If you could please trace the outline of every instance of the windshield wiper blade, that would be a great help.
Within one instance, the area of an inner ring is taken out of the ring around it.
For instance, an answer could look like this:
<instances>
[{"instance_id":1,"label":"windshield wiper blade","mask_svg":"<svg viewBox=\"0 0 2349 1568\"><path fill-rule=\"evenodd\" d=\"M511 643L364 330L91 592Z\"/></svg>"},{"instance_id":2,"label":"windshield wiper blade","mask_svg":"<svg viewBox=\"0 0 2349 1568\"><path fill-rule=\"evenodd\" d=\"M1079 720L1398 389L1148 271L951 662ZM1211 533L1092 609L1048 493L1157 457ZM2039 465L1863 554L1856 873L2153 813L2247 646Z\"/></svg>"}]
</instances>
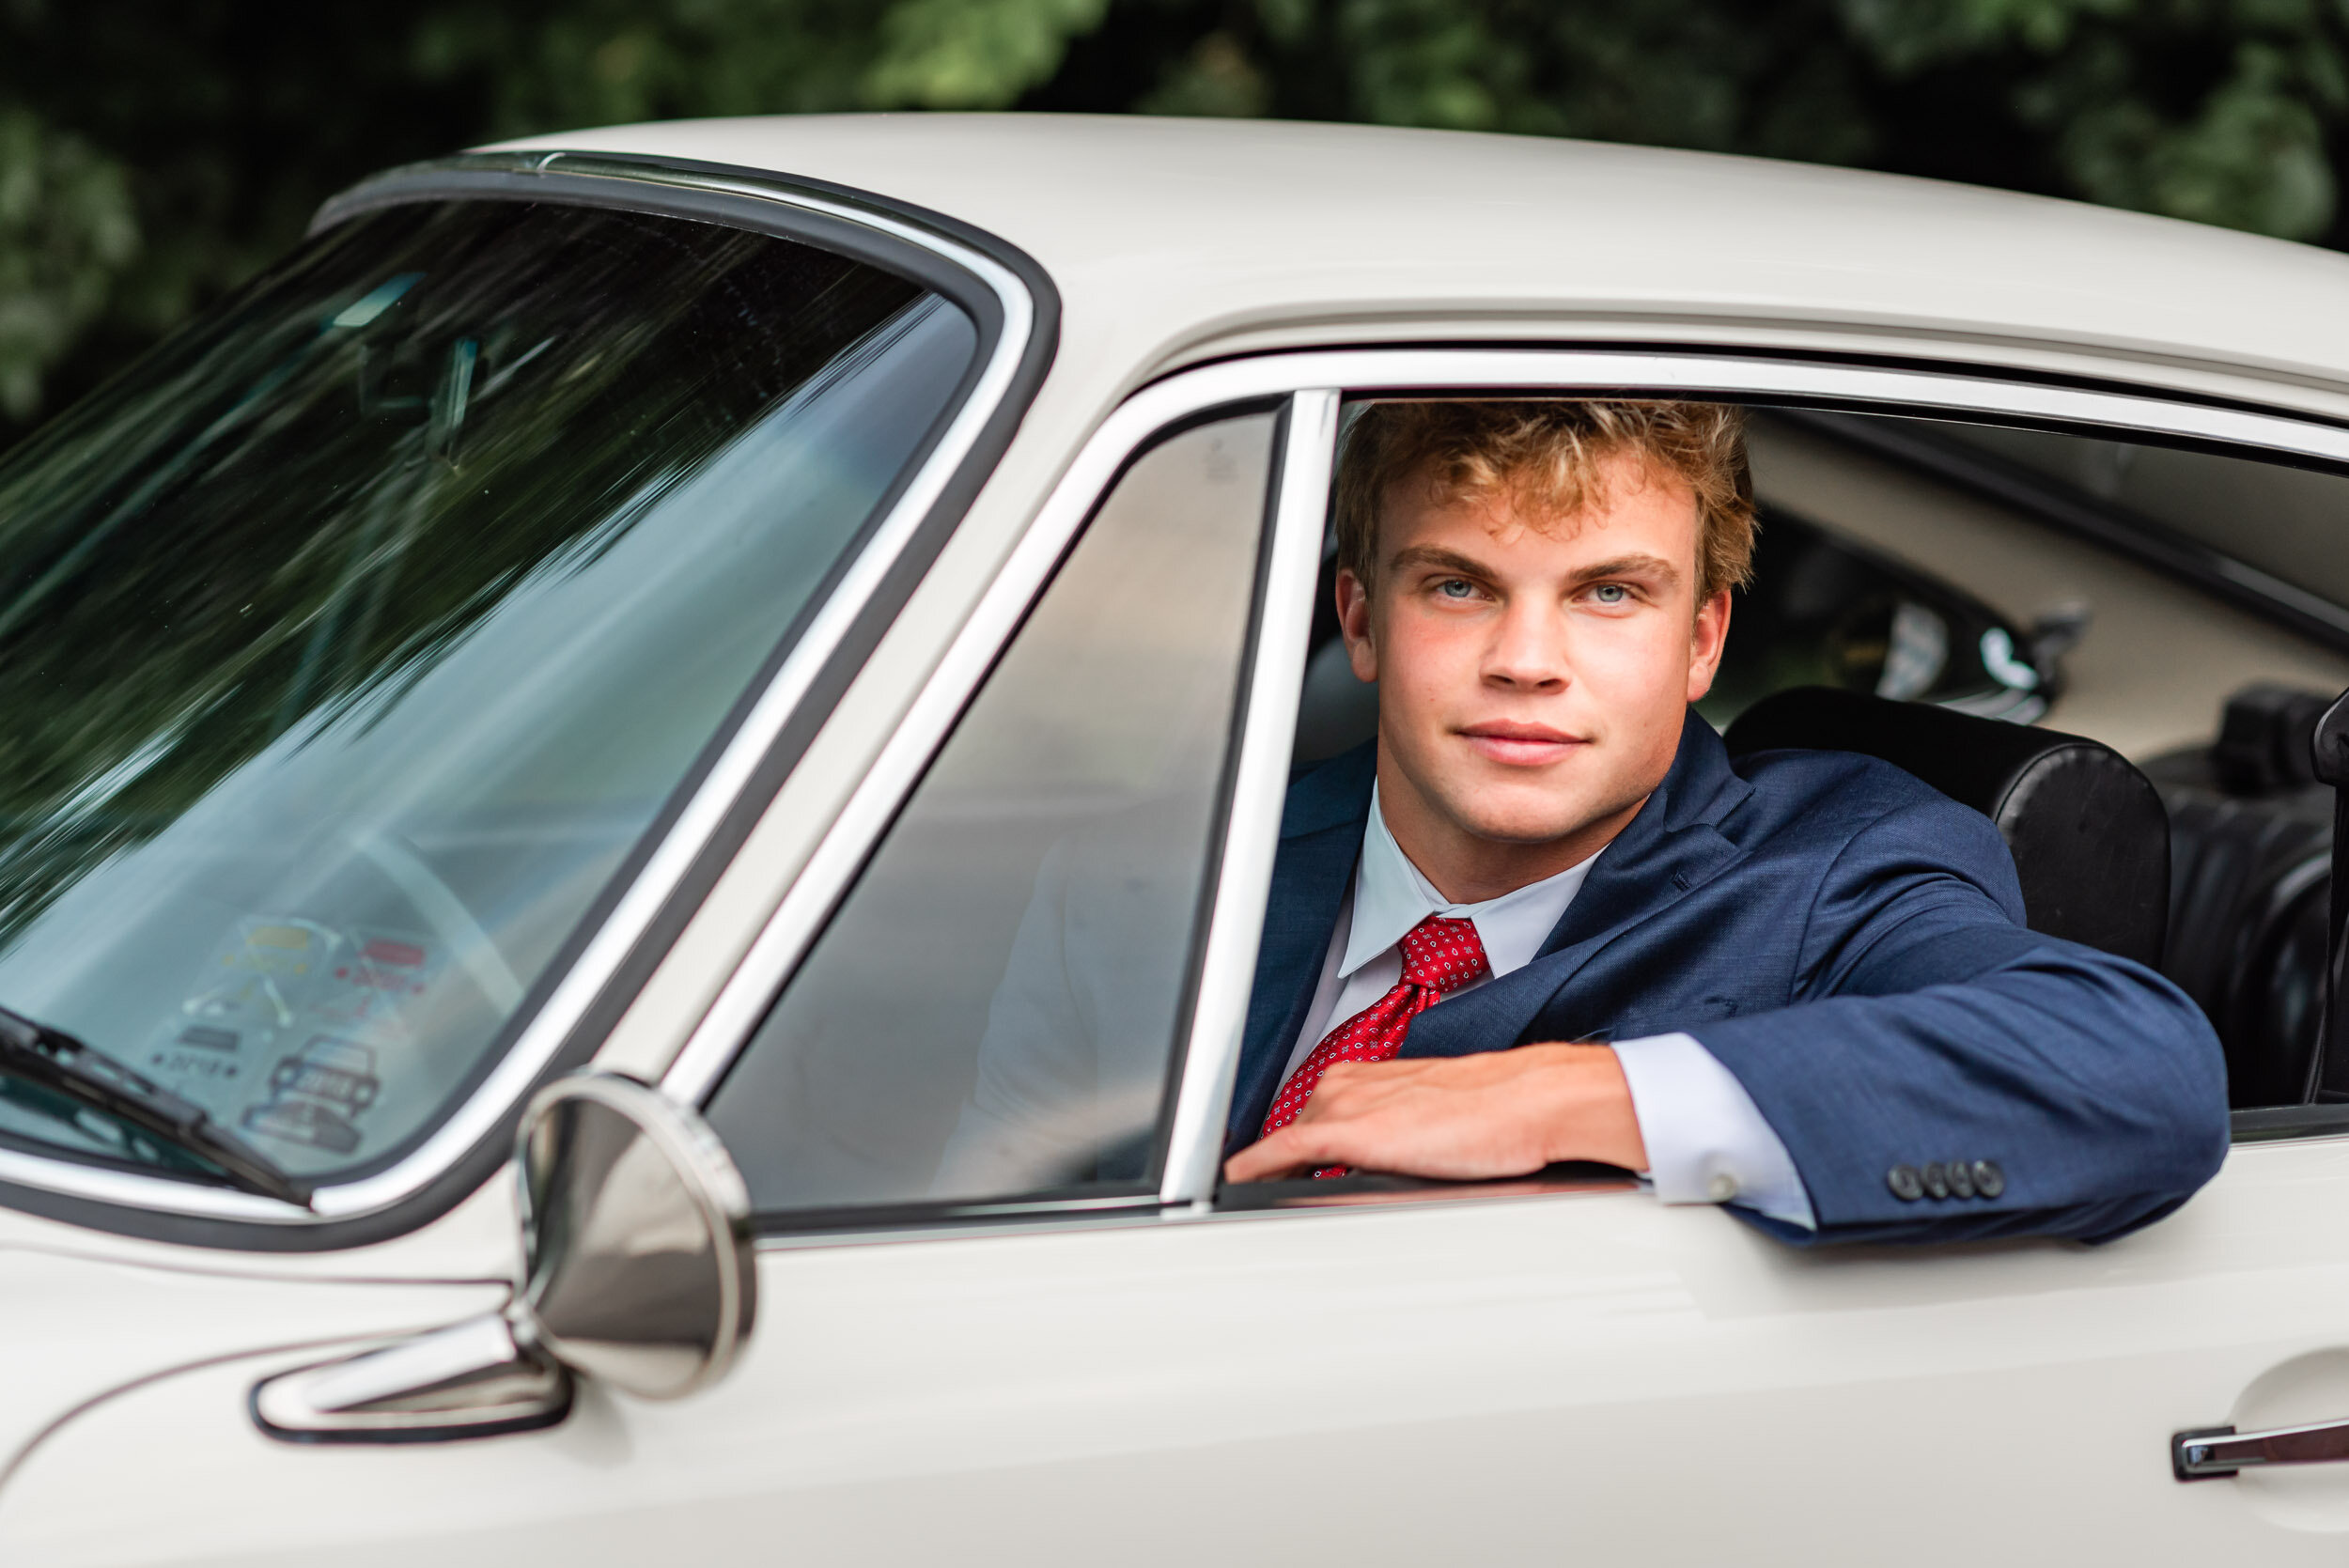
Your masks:
<instances>
[{"instance_id":1,"label":"windshield wiper blade","mask_svg":"<svg viewBox=\"0 0 2349 1568\"><path fill-rule=\"evenodd\" d=\"M95 1110L196 1157L219 1170L234 1188L310 1208L313 1185L291 1176L214 1122L202 1108L176 1094L71 1035L0 1007L0 1073L9 1074Z\"/></svg>"}]
</instances>

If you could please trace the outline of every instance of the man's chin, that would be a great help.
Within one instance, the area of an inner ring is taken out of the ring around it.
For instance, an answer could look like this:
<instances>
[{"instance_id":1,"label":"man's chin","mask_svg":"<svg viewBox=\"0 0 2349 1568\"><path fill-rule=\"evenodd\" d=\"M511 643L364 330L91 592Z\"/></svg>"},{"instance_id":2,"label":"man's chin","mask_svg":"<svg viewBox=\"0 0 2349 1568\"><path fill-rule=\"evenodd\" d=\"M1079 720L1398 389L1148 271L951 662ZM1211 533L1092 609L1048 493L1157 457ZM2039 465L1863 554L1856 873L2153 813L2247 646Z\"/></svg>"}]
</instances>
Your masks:
<instances>
[{"instance_id":1,"label":"man's chin","mask_svg":"<svg viewBox=\"0 0 2349 1568\"><path fill-rule=\"evenodd\" d=\"M1583 830L1619 809L1589 801L1562 801L1553 795L1540 800L1517 801L1493 798L1494 792L1480 792L1471 799L1455 802L1455 820L1472 836L1493 842L1532 846L1553 843Z\"/></svg>"}]
</instances>

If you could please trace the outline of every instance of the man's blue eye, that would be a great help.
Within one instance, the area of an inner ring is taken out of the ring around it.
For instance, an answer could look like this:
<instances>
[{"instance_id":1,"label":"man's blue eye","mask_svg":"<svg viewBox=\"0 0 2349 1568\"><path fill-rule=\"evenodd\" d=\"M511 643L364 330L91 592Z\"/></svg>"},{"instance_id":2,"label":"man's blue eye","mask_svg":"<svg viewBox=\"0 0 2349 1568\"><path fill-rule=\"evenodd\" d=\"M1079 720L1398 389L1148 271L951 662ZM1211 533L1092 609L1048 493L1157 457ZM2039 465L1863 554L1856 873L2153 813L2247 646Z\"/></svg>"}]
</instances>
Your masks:
<instances>
[{"instance_id":1,"label":"man's blue eye","mask_svg":"<svg viewBox=\"0 0 2349 1568\"><path fill-rule=\"evenodd\" d=\"M1624 585L1615 583L1603 583L1595 586L1592 592L1598 602L1610 605L1621 604L1627 599L1627 590Z\"/></svg>"},{"instance_id":2,"label":"man's blue eye","mask_svg":"<svg viewBox=\"0 0 2349 1568\"><path fill-rule=\"evenodd\" d=\"M1439 584L1439 591L1447 597L1457 598L1466 597L1473 592L1472 585L1463 580L1454 579L1444 581Z\"/></svg>"}]
</instances>

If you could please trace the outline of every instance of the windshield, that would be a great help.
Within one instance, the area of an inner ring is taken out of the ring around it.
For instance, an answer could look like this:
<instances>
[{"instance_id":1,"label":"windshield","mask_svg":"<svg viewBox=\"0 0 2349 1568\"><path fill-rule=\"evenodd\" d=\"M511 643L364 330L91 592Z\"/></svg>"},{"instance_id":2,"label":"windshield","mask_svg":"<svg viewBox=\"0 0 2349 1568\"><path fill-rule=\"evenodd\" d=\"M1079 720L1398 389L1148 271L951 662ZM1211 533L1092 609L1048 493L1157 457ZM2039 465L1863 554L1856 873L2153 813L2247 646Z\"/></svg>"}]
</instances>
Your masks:
<instances>
[{"instance_id":1,"label":"windshield","mask_svg":"<svg viewBox=\"0 0 2349 1568\"><path fill-rule=\"evenodd\" d=\"M959 310L894 273L802 244L680 219L537 204L455 201L394 208L341 225L0 464L0 1004L76 1037L187 1099L282 1168L318 1181L383 1163L422 1136L486 1068L557 958L951 402L976 352L976 332ZM166 1165L111 1122L34 1095L0 1095L0 1142L135 1165Z\"/></svg>"}]
</instances>

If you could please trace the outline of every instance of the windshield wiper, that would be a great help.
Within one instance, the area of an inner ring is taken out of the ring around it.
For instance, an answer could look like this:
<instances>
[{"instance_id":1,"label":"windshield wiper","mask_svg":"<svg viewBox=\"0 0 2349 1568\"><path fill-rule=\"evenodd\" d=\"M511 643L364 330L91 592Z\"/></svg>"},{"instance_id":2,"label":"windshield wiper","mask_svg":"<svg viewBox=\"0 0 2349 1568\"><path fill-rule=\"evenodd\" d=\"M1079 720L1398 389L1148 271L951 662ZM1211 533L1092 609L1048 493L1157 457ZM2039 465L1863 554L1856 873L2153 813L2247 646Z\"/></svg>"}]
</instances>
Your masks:
<instances>
[{"instance_id":1,"label":"windshield wiper","mask_svg":"<svg viewBox=\"0 0 2349 1568\"><path fill-rule=\"evenodd\" d=\"M230 1186L308 1208L313 1186L288 1174L244 1142L218 1126L202 1108L168 1091L71 1035L0 1007L0 1070L99 1111L200 1158L222 1172Z\"/></svg>"}]
</instances>

